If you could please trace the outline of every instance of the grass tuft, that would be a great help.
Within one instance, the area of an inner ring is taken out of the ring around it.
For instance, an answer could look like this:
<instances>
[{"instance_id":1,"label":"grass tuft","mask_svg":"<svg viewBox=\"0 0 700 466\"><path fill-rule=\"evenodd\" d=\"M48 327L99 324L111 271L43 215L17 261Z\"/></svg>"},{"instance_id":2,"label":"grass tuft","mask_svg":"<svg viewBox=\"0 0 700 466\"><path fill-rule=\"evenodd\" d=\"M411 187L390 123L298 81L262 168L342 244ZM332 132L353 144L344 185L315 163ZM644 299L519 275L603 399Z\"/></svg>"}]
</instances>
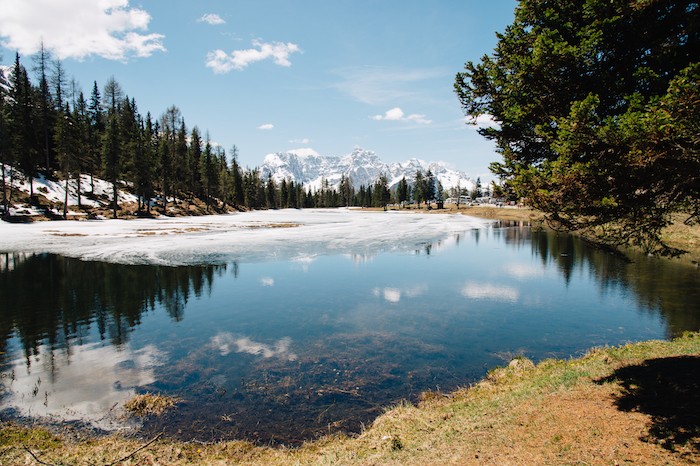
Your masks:
<instances>
[{"instance_id":1,"label":"grass tuft","mask_svg":"<svg viewBox=\"0 0 700 466\"><path fill-rule=\"evenodd\" d=\"M180 400L174 397L170 397L158 394L144 393L146 394L139 394L126 401L123 406L126 412L133 416L144 417L152 415L159 416L177 404Z\"/></svg>"}]
</instances>

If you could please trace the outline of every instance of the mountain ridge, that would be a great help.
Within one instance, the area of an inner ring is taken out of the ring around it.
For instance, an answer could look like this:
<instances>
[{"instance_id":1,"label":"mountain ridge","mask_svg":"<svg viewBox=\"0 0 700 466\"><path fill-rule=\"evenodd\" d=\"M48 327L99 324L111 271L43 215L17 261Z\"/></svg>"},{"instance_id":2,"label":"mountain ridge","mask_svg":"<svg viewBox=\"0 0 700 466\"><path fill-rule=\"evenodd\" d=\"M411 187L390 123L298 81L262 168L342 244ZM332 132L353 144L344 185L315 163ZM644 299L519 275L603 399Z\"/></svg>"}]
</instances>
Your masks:
<instances>
[{"instance_id":1,"label":"mountain ridge","mask_svg":"<svg viewBox=\"0 0 700 466\"><path fill-rule=\"evenodd\" d=\"M403 162L386 163L373 151L357 147L350 153L340 156L324 156L309 148L304 148L268 154L260 167L261 176L265 179L271 176L276 183L285 180L303 184L314 191L320 189L325 181L332 188L338 188L342 177L349 177L356 190L362 185L367 186L373 185L382 173L386 176L390 188L396 185L404 176L409 184L415 183L416 172L420 170L424 175L429 169L442 185L443 189L450 189L459 186L470 191L474 186L474 181L465 172L449 168L442 162L429 162L416 158L411 158Z\"/></svg>"}]
</instances>

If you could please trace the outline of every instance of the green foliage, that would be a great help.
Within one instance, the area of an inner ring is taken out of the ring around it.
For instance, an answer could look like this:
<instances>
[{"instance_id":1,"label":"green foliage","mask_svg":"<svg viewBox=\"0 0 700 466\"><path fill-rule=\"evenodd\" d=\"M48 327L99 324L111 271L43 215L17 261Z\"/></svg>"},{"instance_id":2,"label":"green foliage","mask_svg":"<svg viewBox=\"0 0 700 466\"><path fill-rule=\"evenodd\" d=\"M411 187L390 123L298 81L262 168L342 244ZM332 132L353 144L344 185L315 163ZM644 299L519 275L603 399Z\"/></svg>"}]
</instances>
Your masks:
<instances>
[{"instance_id":1,"label":"green foliage","mask_svg":"<svg viewBox=\"0 0 700 466\"><path fill-rule=\"evenodd\" d=\"M204 140L196 126L189 132L178 106L172 105L157 119L140 114L135 99L127 97L114 76L107 81L102 92L95 81L88 101L74 84L72 100L66 90L67 78L60 62L55 62L50 88L46 74L49 64L48 54L43 50L38 58L38 86L33 86L18 54L7 78L0 72L0 160L3 171L3 212L8 212L13 196L5 181L5 175L15 180L20 172L31 181L43 170L45 177L59 177L67 188L80 181L80 174L103 178L112 183L111 204L113 217L119 216L118 189L128 189L138 196L138 210L151 209L154 197L160 195L162 212L168 214L168 203L187 201L187 209L196 198L203 200L208 211L224 212L229 207L240 209L364 206L382 207L391 201L387 178L383 176L370 186L362 186L357 194L349 176L343 176L339 188L331 188L327 181L315 192L307 191L303 185L287 179L277 183L270 178L262 181L260 170L243 168L238 163L238 149L233 145L230 162L223 148L210 142L208 134ZM409 187L403 179L401 198L408 199ZM68 213L67 195L63 202L64 216ZM92 196L96 192L92 181Z\"/></svg>"},{"instance_id":2,"label":"green foliage","mask_svg":"<svg viewBox=\"0 0 700 466\"><path fill-rule=\"evenodd\" d=\"M494 56L484 56L479 63L468 62L456 78L455 89L466 114L473 118L487 113L500 123L500 127L479 130L482 135L495 141L504 161L492 164L491 170L501 178L503 189L526 199L532 206L545 212L553 225L580 231L611 246L637 245L648 253L679 254L661 242L660 233L674 212L687 212L689 222L699 221L700 161L698 137L699 106L698 87L700 48L700 5L695 1L589 0L583 1L523 0L516 9L514 22L499 37Z\"/></svg>"}]
</instances>

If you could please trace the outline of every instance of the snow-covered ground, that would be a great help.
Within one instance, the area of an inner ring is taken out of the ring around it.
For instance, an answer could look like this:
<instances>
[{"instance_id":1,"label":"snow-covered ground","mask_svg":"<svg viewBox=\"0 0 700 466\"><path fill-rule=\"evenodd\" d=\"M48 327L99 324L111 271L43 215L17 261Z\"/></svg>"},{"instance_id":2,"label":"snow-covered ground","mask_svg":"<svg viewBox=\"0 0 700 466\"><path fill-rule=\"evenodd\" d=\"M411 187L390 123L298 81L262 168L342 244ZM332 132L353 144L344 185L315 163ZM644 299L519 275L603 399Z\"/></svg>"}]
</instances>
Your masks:
<instances>
[{"instance_id":1,"label":"snow-covered ground","mask_svg":"<svg viewBox=\"0 0 700 466\"><path fill-rule=\"evenodd\" d=\"M385 251L410 251L460 232L488 226L489 221L461 215L402 212L371 212L348 209L288 209L273 211L257 211L226 215L128 220L56 221L21 224L0 223L0 252L54 253L86 260L96 260L127 264L183 265L276 260L307 260L319 255L332 254L372 255Z\"/></svg>"}]
</instances>

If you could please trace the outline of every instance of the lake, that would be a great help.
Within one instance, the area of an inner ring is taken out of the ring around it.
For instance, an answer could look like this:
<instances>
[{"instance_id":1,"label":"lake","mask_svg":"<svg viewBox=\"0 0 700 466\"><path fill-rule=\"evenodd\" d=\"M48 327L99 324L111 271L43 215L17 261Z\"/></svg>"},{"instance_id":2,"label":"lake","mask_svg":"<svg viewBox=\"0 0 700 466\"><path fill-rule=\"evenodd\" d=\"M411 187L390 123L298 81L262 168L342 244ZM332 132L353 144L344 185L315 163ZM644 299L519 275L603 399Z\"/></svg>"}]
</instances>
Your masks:
<instances>
[{"instance_id":1,"label":"lake","mask_svg":"<svg viewBox=\"0 0 700 466\"><path fill-rule=\"evenodd\" d=\"M518 354L536 360L581 356L591 347L670 337L700 329L700 272L697 268L635 255L631 261L591 247L573 236L532 228L522 223L498 222L396 250L366 250L358 240L355 254L348 250L321 254L261 255L203 265L132 265L80 260L52 253L0 253L0 413L3 419L34 419L107 431L129 428L147 436L162 430L174 437L199 440L246 439L258 442L294 444L334 431L357 432L390 405L405 400L415 402L426 389L447 391L470 384ZM136 393L153 392L180 397L178 407L160 418L126 422L120 414L119 405Z\"/></svg>"}]
</instances>

